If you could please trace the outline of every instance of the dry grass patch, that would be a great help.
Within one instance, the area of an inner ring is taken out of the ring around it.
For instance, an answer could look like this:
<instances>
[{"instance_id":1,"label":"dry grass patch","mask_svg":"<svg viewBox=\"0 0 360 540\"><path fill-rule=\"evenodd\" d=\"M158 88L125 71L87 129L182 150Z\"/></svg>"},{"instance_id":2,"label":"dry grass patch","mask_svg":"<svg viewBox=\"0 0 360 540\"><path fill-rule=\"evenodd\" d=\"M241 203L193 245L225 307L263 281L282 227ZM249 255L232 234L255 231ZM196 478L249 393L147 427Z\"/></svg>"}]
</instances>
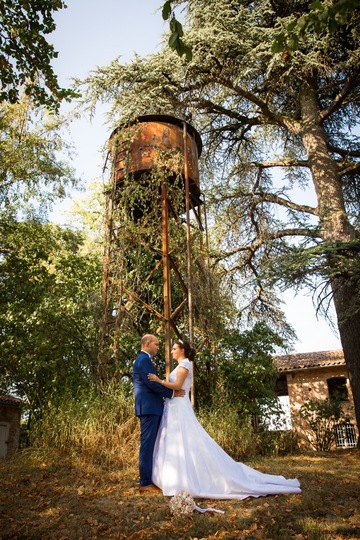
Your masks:
<instances>
[{"instance_id":1,"label":"dry grass patch","mask_svg":"<svg viewBox=\"0 0 360 540\"><path fill-rule=\"evenodd\" d=\"M278 458L265 458L246 463L264 472L299 478L303 489L302 495L286 495L236 501L211 501L197 500L199 506L215 506L225 511L225 514L194 514L191 519L170 517L168 498L159 495L140 495L137 488L137 470L135 465L127 468L97 466L81 458L41 451L27 451L0 465L0 540L86 540L90 539L201 540L243 540L265 539L272 540L339 540L360 538L360 452L354 449L322 454L314 453Z\"/></svg>"}]
</instances>

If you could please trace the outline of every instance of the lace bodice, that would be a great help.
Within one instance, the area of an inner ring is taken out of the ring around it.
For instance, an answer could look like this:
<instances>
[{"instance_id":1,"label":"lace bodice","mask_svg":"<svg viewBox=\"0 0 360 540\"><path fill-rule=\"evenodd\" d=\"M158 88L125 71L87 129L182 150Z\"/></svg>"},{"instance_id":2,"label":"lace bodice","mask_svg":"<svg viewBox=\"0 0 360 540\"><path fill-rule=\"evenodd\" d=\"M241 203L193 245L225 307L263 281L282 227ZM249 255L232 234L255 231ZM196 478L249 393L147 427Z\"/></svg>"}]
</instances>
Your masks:
<instances>
[{"instance_id":1,"label":"lace bodice","mask_svg":"<svg viewBox=\"0 0 360 540\"><path fill-rule=\"evenodd\" d=\"M193 373L193 368L191 363L188 359L184 359L179 362L178 366L170 373L169 377L169 381L171 382L175 382L176 380L177 375L177 371L180 366L185 368L189 371L184 382L183 387L185 390L187 395L191 389Z\"/></svg>"}]
</instances>

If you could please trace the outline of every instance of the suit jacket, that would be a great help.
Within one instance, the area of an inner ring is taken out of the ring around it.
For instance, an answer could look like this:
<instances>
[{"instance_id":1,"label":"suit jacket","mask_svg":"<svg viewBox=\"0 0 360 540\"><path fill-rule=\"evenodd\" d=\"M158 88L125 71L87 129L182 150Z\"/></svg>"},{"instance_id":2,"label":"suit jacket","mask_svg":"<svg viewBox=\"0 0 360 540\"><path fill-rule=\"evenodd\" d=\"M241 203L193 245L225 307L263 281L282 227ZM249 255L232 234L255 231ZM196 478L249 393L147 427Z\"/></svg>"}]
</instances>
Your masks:
<instances>
[{"instance_id":1,"label":"suit jacket","mask_svg":"<svg viewBox=\"0 0 360 540\"><path fill-rule=\"evenodd\" d=\"M133 380L135 396L135 416L146 415L157 415L161 416L163 412L163 397L172 398L173 394L173 390L169 389L159 383L149 381L147 377L148 373L157 373L149 355L145 352L141 351L136 358L133 367Z\"/></svg>"}]
</instances>

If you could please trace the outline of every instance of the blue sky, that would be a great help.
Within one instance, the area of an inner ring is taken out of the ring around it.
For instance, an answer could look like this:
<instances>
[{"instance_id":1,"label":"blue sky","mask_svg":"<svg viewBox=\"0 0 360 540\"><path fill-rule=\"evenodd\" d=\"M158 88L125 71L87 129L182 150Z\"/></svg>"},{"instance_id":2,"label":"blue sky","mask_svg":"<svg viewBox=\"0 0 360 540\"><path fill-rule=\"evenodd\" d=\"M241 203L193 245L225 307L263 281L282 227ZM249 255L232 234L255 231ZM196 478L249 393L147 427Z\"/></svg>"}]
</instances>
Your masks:
<instances>
[{"instance_id":1,"label":"blue sky","mask_svg":"<svg viewBox=\"0 0 360 540\"><path fill-rule=\"evenodd\" d=\"M161 0L67 0L68 8L57 13L55 17L57 28L50 38L60 56L53 64L62 86L69 85L72 77L82 78L90 71L100 66L108 65L114 58L121 56L124 62L130 61L135 52L141 55L151 54L160 46L163 32L168 30L167 24L163 22L159 9L162 4ZM289 290L284 296L286 303L285 311L289 321L296 330L299 340L295 345L293 352L310 352L342 348L338 338L323 319L317 320L311 298L304 293L296 296ZM78 174L88 181L100 177L104 161L101 149L109 137L111 129L105 125L103 116L100 110L92 121L84 119L73 122L71 129L71 135L77 154L73 164ZM56 216L61 222L61 207L56 210Z\"/></svg>"},{"instance_id":2,"label":"blue sky","mask_svg":"<svg viewBox=\"0 0 360 540\"><path fill-rule=\"evenodd\" d=\"M72 78L83 78L89 72L100 66L106 66L119 55L125 63L130 61L136 53L142 55L150 54L160 46L163 33L167 28L159 10L161 4L160 0L66 0L68 8L55 13L56 30L49 38L60 55L52 63L62 86L70 86ZM102 146L107 140L111 132L110 128L104 125L104 118L100 111L92 121L86 119L72 123L72 134L78 155L76 166L78 173L88 180L92 179L101 175L104 158L100 151Z\"/></svg>"}]
</instances>

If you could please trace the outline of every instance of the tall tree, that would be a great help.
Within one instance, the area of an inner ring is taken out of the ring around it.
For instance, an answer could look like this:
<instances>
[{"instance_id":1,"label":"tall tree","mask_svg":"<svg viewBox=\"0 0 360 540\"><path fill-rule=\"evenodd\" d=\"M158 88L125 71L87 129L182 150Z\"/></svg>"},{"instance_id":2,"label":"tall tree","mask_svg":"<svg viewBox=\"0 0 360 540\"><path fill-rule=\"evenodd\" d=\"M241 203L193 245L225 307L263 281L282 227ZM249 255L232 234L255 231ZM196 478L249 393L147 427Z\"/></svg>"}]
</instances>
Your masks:
<instances>
[{"instance_id":1,"label":"tall tree","mask_svg":"<svg viewBox=\"0 0 360 540\"><path fill-rule=\"evenodd\" d=\"M60 103L63 99L68 100L78 95L72 90L60 88L57 77L52 68L51 61L59 55L45 37L56 29L53 17L53 13L67 7L62 0L29 0L25 1L17 0L3 0L0 4L0 102L7 101L11 103L17 103L21 94L21 88L25 86L25 93L31 97L36 105L45 105L52 109L58 110Z\"/></svg>"},{"instance_id":2,"label":"tall tree","mask_svg":"<svg viewBox=\"0 0 360 540\"><path fill-rule=\"evenodd\" d=\"M2 391L14 391L21 397L26 398L33 413L40 419L44 409L62 399L68 393L76 393L77 389L98 380L97 365L98 324L100 316L100 293L101 261L99 255L81 254L83 241L80 234L57 226L33 221L19 223L8 221L3 229L0 256L0 386Z\"/></svg>"},{"instance_id":3,"label":"tall tree","mask_svg":"<svg viewBox=\"0 0 360 540\"><path fill-rule=\"evenodd\" d=\"M256 297L271 309L272 301L265 283L291 284L318 283L328 284L334 301L340 335L354 397L357 422L360 427L360 364L358 354L360 348L359 199L360 144L357 129L359 106L360 74L360 9L347 10L335 29L323 28L319 34L310 24L305 37L290 54L274 53L273 44L280 32L309 13L310 2L294 0L266 0L251 2L244 0L188 0L188 17L184 39L192 51L192 61L188 62L165 47L162 52L144 59L136 57L130 65L121 65L117 59L110 66L100 69L86 80L88 100L111 99L113 104L112 118L123 119L150 112L174 114L194 123L202 135L205 146L202 175L210 194L219 241L217 257L226 261L227 276L234 280L237 275L250 291L251 283ZM324 1L324 6L331 6L332 2Z\"/></svg>"},{"instance_id":4,"label":"tall tree","mask_svg":"<svg viewBox=\"0 0 360 540\"><path fill-rule=\"evenodd\" d=\"M20 103L12 105L7 103L0 104L0 225L10 218L21 215L23 219L30 214L35 214L45 216L54 201L65 197L67 188L72 188L80 181L75 177L74 170L64 158L71 156L72 148L64 141L63 132L69 120L45 114L41 108L34 109L28 97L23 96Z\"/></svg>"},{"instance_id":5,"label":"tall tree","mask_svg":"<svg viewBox=\"0 0 360 540\"><path fill-rule=\"evenodd\" d=\"M29 97L23 96L19 104L0 103L0 353L0 390L16 391L19 396L26 396L33 411L40 415L43 407L59 398L66 389L76 391L77 387L90 379L96 378L96 320L99 301L100 258L98 253L89 254L84 248L82 236L75 232L46 224L47 213L53 202L64 197L68 186L73 187L78 183L73 170L65 159L70 151L62 136L67 120L50 115L41 108L34 108Z\"/></svg>"}]
</instances>

